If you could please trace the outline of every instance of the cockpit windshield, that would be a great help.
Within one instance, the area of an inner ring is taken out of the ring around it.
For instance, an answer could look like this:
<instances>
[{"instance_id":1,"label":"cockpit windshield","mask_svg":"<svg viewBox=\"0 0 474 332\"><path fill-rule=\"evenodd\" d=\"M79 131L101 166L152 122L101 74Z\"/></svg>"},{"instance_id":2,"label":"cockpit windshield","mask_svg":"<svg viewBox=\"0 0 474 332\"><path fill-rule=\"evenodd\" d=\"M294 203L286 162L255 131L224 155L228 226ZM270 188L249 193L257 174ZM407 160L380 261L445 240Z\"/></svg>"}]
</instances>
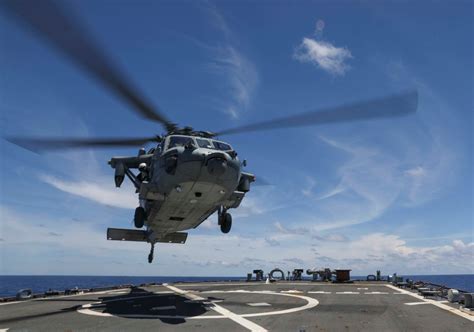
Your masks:
<instances>
[{"instance_id":1,"label":"cockpit windshield","mask_svg":"<svg viewBox=\"0 0 474 332\"><path fill-rule=\"evenodd\" d=\"M197 138L196 139L197 143L199 147L203 148L214 149L214 147L211 141L207 139Z\"/></svg>"},{"instance_id":2,"label":"cockpit windshield","mask_svg":"<svg viewBox=\"0 0 474 332\"><path fill-rule=\"evenodd\" d=\"M195 145L192 137L180 136L171 136L169 141L168 148L169 149L176 147L183 147L189 144Z\"/></svg>"},{"instance_id":3,"label":"cockpit windshield","mask_svg":"<svg viewBox=\"0 0 474 332\"><path fill-rule=\"evenodd\" d=\"M232 147L229 145L225 143L217 141L201 138L196 138L196 141L199 147L217 150L226 151L231 151Z\"/></svg>"},{"instance_id":4,"label":"cockpit windshield","mask_svg":"<svg viewBox=\"0 0 474 332\"><path fill-rule=\"evenodd\" d=\"M183 147L190 144L196 147L225 151L232 151L232 147L228 144L222 142L200 137L180 136L170 136L168 145L167 149L178 147Z\"/></svg>"}]
</instances>

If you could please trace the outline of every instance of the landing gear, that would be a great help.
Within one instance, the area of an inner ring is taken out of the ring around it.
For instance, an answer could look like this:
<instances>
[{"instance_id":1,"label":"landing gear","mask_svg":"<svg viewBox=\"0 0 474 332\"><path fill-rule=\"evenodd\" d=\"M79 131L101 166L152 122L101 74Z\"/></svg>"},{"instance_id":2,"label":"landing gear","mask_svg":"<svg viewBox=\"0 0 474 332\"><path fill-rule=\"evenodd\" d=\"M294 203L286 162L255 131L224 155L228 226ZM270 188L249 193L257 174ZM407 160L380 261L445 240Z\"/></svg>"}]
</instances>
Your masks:
<instances>
[{"instance_id":1,"label":"landing gear","mask_svg":"<svg viewBox=\"0 0 474 332\"><path fill-rule=\"evenodd\" d=\"M230 229L231 231L232 223L232 216L224 210L223 210L221 214L219 216L219 223L222 233L229 233Z\"/></svg>"},{"instance_id":2,"label":"landing gear","mask_svg":"<svg viewBox=\"0 0 474 332\"><path fill-rule=\"evenodd\" d=\"M134 218L134 224L136 228L141 228L145 225L144 224L146 217L146 213L144 208L142 207L137 207L135 211Z\"/></svg>"},{"instance_id":3,"label":"landing gear","mask_svg":"<svg viewBox=\"0 0 474 332\"><path fill-rule=\"evenodd\" d=\"M152 263L154 256L154 245L156 244L152 243L151 246L150 252L148 256L148 262L151 263Z\"/></svg>"}]
</instances>

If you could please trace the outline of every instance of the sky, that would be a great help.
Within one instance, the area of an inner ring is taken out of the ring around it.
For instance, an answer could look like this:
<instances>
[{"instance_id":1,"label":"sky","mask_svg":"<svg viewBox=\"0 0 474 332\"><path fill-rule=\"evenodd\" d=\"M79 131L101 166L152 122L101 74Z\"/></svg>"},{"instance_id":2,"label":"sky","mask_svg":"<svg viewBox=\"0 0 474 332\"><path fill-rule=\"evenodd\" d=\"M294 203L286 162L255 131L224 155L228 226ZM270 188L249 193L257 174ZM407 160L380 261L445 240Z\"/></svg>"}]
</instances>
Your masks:
<instances>
[{"instance_id":1,"label":"sky","mask_svg":"<svg viewBox=\"0 0 474 332\"><path fill-rule=\"evenodd\" d=\"M156 244L154 264L147 264L149 244L106 240L106 227L133 228L132 219L137 200L131 185L126 183L119 189L114 187L113 171L106 162L114 155L135 155L140 147L52 152L38 155L0 139L0 274L242 276L254 269L350 268L353 275L381 274L449 274L474 273L473 158L473 4L469 1L440 2L436 1L306 1L252 2L222 1L70 1L66 2L108 54L143 93L176 123L213 131L253 122L392 94L409 89L419 90L418 113L406 117L233 135L225 138L247 163L246 169L272 184L268 186L254 186L238 209L234 210L232 232L222 235L214 216L189 233L187 244ZM0 131L2 135L70 137L145 136L163 133L157 124L140 119L129 107L11 18L0 11Z\"/></svg>"}]
</instances>

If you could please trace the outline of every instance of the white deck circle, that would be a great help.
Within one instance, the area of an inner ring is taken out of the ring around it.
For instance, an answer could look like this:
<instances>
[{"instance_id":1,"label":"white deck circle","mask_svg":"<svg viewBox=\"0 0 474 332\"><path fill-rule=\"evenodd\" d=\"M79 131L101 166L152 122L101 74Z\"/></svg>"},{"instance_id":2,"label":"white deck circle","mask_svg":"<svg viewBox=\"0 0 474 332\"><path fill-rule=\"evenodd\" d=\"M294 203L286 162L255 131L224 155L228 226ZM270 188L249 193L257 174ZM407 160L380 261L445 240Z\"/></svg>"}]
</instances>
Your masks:
<instances>
[{"instance_id":1,"label":"white deck circle","mask_svg":"<svg viewBox=\"0 0 474 332\"><path fill-rule=\"evenodd\" d=\"M255 294L270 295L292 297L301 299L308 302L304 305L293 308L271 311L238 315L245 318L266 316L287 314L310 309L317 306L320 302L316 299L298 294L288 293L280 293L269 291L231 290L227 291L203 291L202 294L207 293L242 293ZM167 315L133 315L135 314L127 315L116 315L109 313L105 313L93 310L94 306L98 306L113 301L120 301L118 300L112 300L110 301L96 302L82 305L77 311L82 314L104 317L144 318L173 319L223 319L228 317L221 315L191 316ZM145 296L119 299L122 301L127 301L138 298L148 298L156 295L151 295L149 296Z\"/></svg>"}]
</instances>

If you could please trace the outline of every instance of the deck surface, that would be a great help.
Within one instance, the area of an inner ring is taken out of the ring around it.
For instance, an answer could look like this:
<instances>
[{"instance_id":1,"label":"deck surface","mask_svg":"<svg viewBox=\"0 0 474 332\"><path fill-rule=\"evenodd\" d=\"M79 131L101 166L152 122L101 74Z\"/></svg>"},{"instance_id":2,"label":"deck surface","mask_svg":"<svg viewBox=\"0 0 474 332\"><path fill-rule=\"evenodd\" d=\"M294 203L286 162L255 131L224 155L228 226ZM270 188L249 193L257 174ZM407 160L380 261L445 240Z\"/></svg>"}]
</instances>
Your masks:
<instances>
[{"instance_id":1,"label":"deck surface","mask_svg":"<svg viewBox=\"0 0 474 332\"><path fill-rule=\"evenodd\" d=\"M96 331L180 330L197 331L399 331L474 331L474 317L457 310L457 306L424 299L382 283L333 284L302 282L281 282L272 284L239 282L211 283L205 282L141 287L70 296L56 297L0 304L0 331Z\"/></svg>"}]
</instances>

